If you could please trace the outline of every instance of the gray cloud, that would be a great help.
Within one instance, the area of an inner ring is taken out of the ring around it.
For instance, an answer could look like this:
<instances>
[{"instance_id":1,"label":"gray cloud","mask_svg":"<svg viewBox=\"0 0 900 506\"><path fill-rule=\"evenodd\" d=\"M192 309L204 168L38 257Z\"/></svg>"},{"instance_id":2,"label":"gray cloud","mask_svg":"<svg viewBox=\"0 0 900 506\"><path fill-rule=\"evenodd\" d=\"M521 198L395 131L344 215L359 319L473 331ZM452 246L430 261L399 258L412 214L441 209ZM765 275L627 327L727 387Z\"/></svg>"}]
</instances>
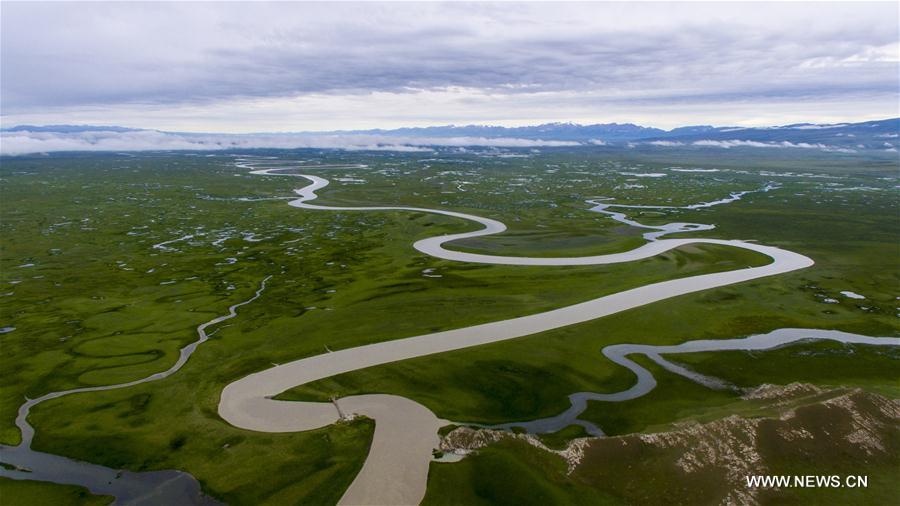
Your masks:
<instances>
[{"instance_id":1,"label":"gray cloud","mask_svg":"<svg viewBox=\"0 0 900 506\"><path fill-rule=\"evenodd\" d=\"M187 150L213 151L218 150L264 148L281 149L318 148L354 150L405 151L430 151L429 146L455 147L473 146L496 147L543 147L574 146L580 143L567 141L551 141L509 138L448 137L443 138L364 135L261 134L228 135L224 134L186 134L162 132L149 130L123 131L92 131L68 133L20 131L0 133L0 155L18 155L67 151L132 151Z\"/></svg>"},{"instance_id":2,"label":"gray cloud","mask_svg":"<svg viewBox=\"0 0 900 506\"><path fill-rule=\"evenodd\" d=\"M309 127L327 116L328 110L305 112L310 96L325 105L345 98L359 102L374 93L406 96L405 103L421 103L421 123L473 116L471 111L483 109L486 98L509 105L532 104L534 120L554 115L554 104L566 102L600 119L609 108L715 105L720 107L754 101L829 104L839 110L848 97L892 108L881 116L894 114L898 81L896 4L692 4L686 3L629 5L606 3L561 4L199 3L71 3L5 3L2 21L2 107L4 119L56 112L61 117L86 108L126 111L139 123L142 108L195 110L191 122L208 125L210 111L224 103L243 103L243 110L253 112L256 101L280 101L281 108L295 111L291 121ZM525 121L500 111L485 119ZM377 110L362 111L377 123ZM459 94L472 95L469 108ZM396 110L382 110L383 117L392 117Z\"/></svg>"}]
</instances>

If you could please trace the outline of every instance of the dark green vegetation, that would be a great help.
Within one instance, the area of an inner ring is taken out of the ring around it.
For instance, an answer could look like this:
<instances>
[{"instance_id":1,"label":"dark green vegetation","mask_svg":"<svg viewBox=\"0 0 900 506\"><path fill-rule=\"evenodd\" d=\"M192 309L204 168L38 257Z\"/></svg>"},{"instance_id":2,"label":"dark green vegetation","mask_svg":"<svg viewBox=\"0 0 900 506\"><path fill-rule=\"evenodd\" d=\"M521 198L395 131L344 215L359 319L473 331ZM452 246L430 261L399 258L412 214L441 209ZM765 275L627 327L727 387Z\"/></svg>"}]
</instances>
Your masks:
<instances>
[{"instance_id":1,"label":"dark green vegetation","mask_svg":"<svg viewBox=\"0 0 900 506\"><path fill-rule=\"evenodd\" d=\"M646 431L651 432L668 429L671 423L691 419L697 419L710 412L713 419L735 412L735 408L743 404L739 398L739 393L729 390L711 390L680 376L668 372L649 359L643 356L632 356L633 360L652 372L658 383L657 387L645 396L628 401L618 402L590 402L587 410L582 414L581 418L595 423L608 435L613 436Z\"/></svg>"},{"instance_id":2,"label":"dark green vegetation","mask_svg":"<svg viewBox=\"0 0 900 506\"><path fill-rule=\"evenodd\" d=\"M540 435L539 438L548 448L560 450L564 449L572 439L590 436L581 426L576 425L571 425L560 430L554 433Z\"/></svg>"},{"instance_id":3,"label":"dark green vegetation","mask_svg":"<svg viewBox=\"0 0 900 506\"><path fill-rule=\"evenodd\" d=\"M900 349L893 347L883 347L825 342L810 344L799 344L765 352L723 352L718 354L702 353L676 355L669 358L699 372L725 379L738 386L744 387L755 386L760 376L767 378L767 383L784 384L797 381L825 386L856 386L879 392L895 398L900 398ZM891 378L895 381L884 381Z\"/></svg>"},{"instance_id":4,"label":"dark green vegetation","mask_svg":"<svg viewBox=\"0 0 900 506\"><path fill-rule=\"evenodd\" d=\"M806 344L796 344L769 351L743 352L693 353L672 355L665 357L699 372L726 380L739 387L746 388L756 387L762 382L779 385L801 382L829 387L840 386L858 386L896 398L900 398L896 378L900 378L900 348L844 344L822 341ZM592 402L581 418L597 423L608 435L618 435L640 432L653 432L671 429L673 423L688 421L709 421L733 414L763 414L772 415L772 411L760 411L759 403L741 400L740 392L732 390L711 390L680 376L669 373L645 357L635 355L634 360L652 372L659 383L657 388L641 398L618 403Z\"/></svg>"},{"instance_id":5,"label":"dark green vegetation","mask_svg":"<svg viewBox=\"0 0 900 506\"><path fill-rule=\"evenodd\" d=\"M432 463L429 475L429 485L423 505L467 505L476 506L499 505L555 505L573 504L586 505L609 504L625 504L612 496L597 489L569 479L566 475L566 463L558 457L518 441L505 440L479 451L477 455L452 464Z\"/></svg>"},{"instance_id":6,"label":"dark green vegetation","mask_svg":"<svg viewBox=\"0 0 900 506\"><path fill-rule=\"evenodd\" d=\"M811 269L686 296L579 325L509 342L418 359L335 377L296 390L306 396L317 387L324 396L376 390L375 386L390 385L384 390L411 396L451 419L492 422L534 418L558 413L567 405L566 394L581 390L612 392L628 386L633 380L630 373L606 362L598 352L604 345L623 342L676 343L692 339L738 337L785 327L831 328L871 335L898 335L896 292L900 279L896 266L900 225L896 219L897 195L887 190L885 180L897 181L875 168L869 178L830 171L808 172L806 168L780 172L758 171L671 174L663 178L634 178L647 188L629 189L633 202L680 205L707 200L736 189L760 187L763 181L775 180L783 187L768 193L750 194L741 202L694 211L664 212L645 210L634 215L647 224L681 221L715 223L717 228L703 235L721 238L750 238L803 253L817 261ZM848 299L839 293L847 289L867 296L865 300ZM665 172L658 167L646 166L622 172ZM789 369L803 379L803 365ZM651 189L668 197L653 197ZM891 377L885 373L882 381L887 384Z\"/></svg>"},{"instance_id":7,"label":"dark green vegetation","mask_svg":"<svg viewBox=\"0 0 900 506\"><path fill-rule=\"evenodd\" d=\"M809 402L799 407L787 406L792 410L772 408L773 418L740 419L731 418L713 422L702 428L689 426L667 438L643 438L628 436L599 442L586 452L584 464L571 475L575 481L604 484L603 488L633 503L649 504L705 504L726 502L721 498L747 492L745 476L755 474L786 475L869 475L869 484L867 489L786 489L760 492L758 500L765 504L890 504L900 488L894 477L899 465L900 433L896 418L886 417L876 407L875 399L866 395L851 393L839 398L841 403ZM853 439L857 429L854 420L865 420L881 448L868 447ZM642 486L635 486L634 476L641 476Z\"/></svg>"},{"instance_id":8,"label":"dark green vegetation","mask_svg":"<svg viewBox=\"0 0 900 506\"><path fill-rule=\"evenodd\" d=\"M312 211L291 208L282 200L244 200L288 195L305 181L292 178L248 176L228 156L106 155L5 160L1 162L0 327L16 327L0 336L0 442L15 443L19 436L12 423L20 400L57 390L132 380L171 366L180 347L195 339L195 327L250 296L265 276L274 275L265 294L224 325L179 373L166 380L117 391L72 396L37 406L32 415L38 449L133 470L176 468L191 472L211 495L235 504L334 503L363 463L373 427L365 421L301 434L260 434L234 429L217 418L216 409L220 389L238 377L285 361L364 344L535 313L655 281L758 264L767 259L733 248L694 246L640 262L602 267L533 268L459 264L422 256L410 246L418 238L473 229L474 224L428 214ZM896 335L897 238L896 166L786 163L708 173L682 173L665 168L689 163L609 159L591 151L554 151L504 159L493 154L386 154L306 152L278 155L314 163L368 163L372 168L317 171L334 182L322 192L324 203L356 205L385 204L446 208L501 219L510 232L454 245L458 249L516 255L584 255L632 248L643 233L586 210L585 198L607 196L631 203L681 205L716 199L778 180L782 189L749 195L742 202L695 211L636 211L632 216L647 223L682 221L717 224L707 237L753 239L808 254L818 263L805 271L681 297L596 321L508 342L408 361L336 377L286 393L284 398L323 398L360 392L405 394L452 420L502 422L555 414L567 405L566 395L578 390L613 391L628 387L634 378L599 355L603 345L625 342L676 343L690 339L735 337L789 326L839 329L873 335ZM640 430L738 403L697 386L660 383L660 392L693 391L689 397L653 408L638 401L597 422L625 431ZM858 384L887 393L896 370L896 355L870 362L864 375L853 366L834 367L833 384ZM814 366L798 360L779 375L730 355L724 363L744 363L741 376L722 375L738 383L816 381ZM465 471L466 461L441 467L457 474L458 489L503 486L492 473ZM519 451L499 446L484 453L510 465L523 466L529 461ZM546 485L548 497L569 497L564 480ZM712 375L717 362L697 359L697 368ZM634 177L620 173L667 172L663 178ZM602 497L587 489L573 489L588 501ZM842 289L864 294L865 300L846 299ZM191 238L154 248L155 244L193 234ZM556 446L575 434L561 434Z\"/></svg>"},{"instance_id":9,"label":"dark green vegetation","mask_svg":"<svg viewBox=\"0 0 900 506\"><path fill-rule=\"evenodd\" d=\"M568 405L567 394L586 389L628 388L631 375L599 360L598 345L608 341L605 336L583 331L584 324L526 337L512 341L400 362L386 366L338 376L296 388L278 398L286 399L327 401L333 396L345 396L348 392L372 393L372 385L378 385L378 392L414 392L415 398L446 418L458 421L494 423L556 414ZM631 266L639 266L639 271L621 281L604 273L608 269L593 267L596 277L580 274L581 280L561 278L547 280L548 286L555 282L560 290L571 290L585 280L593 298L662 279L654 274L653 264L668 257L667 253L654 260L634 262ZM756 256L739 249L727 253L737 255L735 260L723 260L711 255L696 256L685 252L675 253L670 263L681 265L680 273L703 273L718 265L722 271L753 264ZM570 352L572 344L582 342L589 352L575 355ZM529 281L533 287L542 276L535 275ZM491 309L502 307L479 298ZM708 248L720 254L724 254L723 248ZM561 268L550 272L564 272L571 268ZM697 250L707 250L708 246L697 246ZM711 263L703 267L703 259ZM694 247L682 248L691 252Z\"/></svg>"},{"instance_id":10,"label":"dark green vegetation","mask_svg":"<svg viewBox=\"0 0 900 506\"><path fill-rule=\"evenodd\" d=\"M0 478L0 502L5 506L27 506L42 505L65 506L100 506L109 504L113 498L92 495L87 490L80 487L29 481L18 481L6 478Z\"/></svg>"},{"instance_id":11,"label":"dark green vegetation","mask_svg":"<svg viewBox=\"0 0 900 506\"><path fill-rule=\"evenodd\" d=\"M801 386L796 392L779 392L765 400L750 401L757 407L735 416L700 425L688 424L672 428L669 433L647 436L629 435L592 440L576 468L568 470L562 458L540 450L521 440L505 439L454 465L432 463L425 505L494 504L524 505L569 504L828 504L893 504L900 488L895 476L900 463L900 434L896 408L889 399L857 391L839 390L819 392ZM868 488L792 488L751 490L746 487L745 477L755 475L837 475L842 481L848 475L868 477ZM864 439L860 440L860 424L865 424ZM461 481L471 485L460 488Z\"/></svg>"}]
</instances>

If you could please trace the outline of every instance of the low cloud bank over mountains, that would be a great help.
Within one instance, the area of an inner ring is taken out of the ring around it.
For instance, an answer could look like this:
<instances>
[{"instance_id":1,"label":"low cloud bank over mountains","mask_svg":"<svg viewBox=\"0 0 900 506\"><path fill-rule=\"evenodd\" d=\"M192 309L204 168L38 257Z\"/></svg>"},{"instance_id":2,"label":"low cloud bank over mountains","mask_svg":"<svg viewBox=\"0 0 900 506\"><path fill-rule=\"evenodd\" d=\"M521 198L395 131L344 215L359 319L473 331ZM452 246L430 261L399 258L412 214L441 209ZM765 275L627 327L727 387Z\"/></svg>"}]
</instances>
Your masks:
<instances>
[{"instance_id":1,"label":"low cloud bank over mountains","mask_svg":"<svg viewBox=\"0 0 900 506\"><path fill-rule=\"evenodd\" d=\"M292 149L309 148L355 150L425 151L446 147L542 148L588 146L611 148L644 148L735 149L741 148L808 149L839 153L875 151L897 152L900 118L884 120L847 124L800 124L761 128L690 126L666 130L629 124L592 124L556 123L519 127L483 126L479 125L343 131L241 134L187 133L107 126L56 125L44 126L25 125L0 130L0 154L12 156L40 153L88 151L154 151L193 150L202 151L248 149Z\"/></svg>"}]
</instances>

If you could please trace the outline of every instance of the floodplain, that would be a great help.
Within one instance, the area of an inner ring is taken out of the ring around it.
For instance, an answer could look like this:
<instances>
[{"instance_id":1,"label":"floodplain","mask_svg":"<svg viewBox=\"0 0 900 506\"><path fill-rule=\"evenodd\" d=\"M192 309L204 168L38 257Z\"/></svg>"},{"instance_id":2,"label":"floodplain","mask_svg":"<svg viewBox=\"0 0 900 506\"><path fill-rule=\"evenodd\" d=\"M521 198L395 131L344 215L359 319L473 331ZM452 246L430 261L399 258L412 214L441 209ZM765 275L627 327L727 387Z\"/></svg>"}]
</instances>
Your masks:
<instances>
[{"instance_id":1,"label":"floodplain","mask_svg":"<svg viewBox=\"0 0 900 506\"><path fill-rule=\"evenodd\" d=\"M528 150L442 150L418 153L307 150L215 154L110 154L4 159L0 171L4 191L0 277L3 376L0 403L0 444L17 445L16 411L23 400L59 390L131 381L167 369L196 334L194 328L255 293L262 279L272 276L262 296L219 327L178 373L164 380L119 390L71 395L35 406L29 419L37 431L33 449L134 472L177 468L193 475L209 496L229 504L335 503L366 460L374 424L363 418L303 433L262 433L233 428L216 414L220 394L227 384L276 364L356 346L534 314L659 281L764 265L769 258L740 248L692 244L640 261L612 265L548 267L469 264L432 258L411 248L417 239L472 230L472 223L427 213L302 210L286 205L301 182L291 178L250 175L237 161L247 155L290 166L337 165L308 171L332 181L319 197L324 206L417 206L457 211L503 221L506 233L448 243L447 248L482 254L543 257L596 255L630 250L644 243L644 232L592 211L589 200L664 208L619 208L646 226L678 222L714 224L715 229L674 236L750 240L800 253L816 261L809 269L677 297L596 320L499 343L418 358L340 375L283 392L278 399L326 401L351 395L385 393L408 397L454 423L496 424L552 416L567 408L571 392L619 392L634 383L633 373L605 359L600 349L617 343L672 344L698 339L728 339L788 328L831 329L873 336L899 336L896 164L862 158L761 160L659 159L654 156L583 148ZM610 436L659 433L690 423L715 423L734 415L777 418L782 412L745 399L746 390L768 384L861 389L867 393L897 400L898 350L812 341L764 352L712 352L672 356L672 361L745 389L715 392L643 361L660 385L645 397L621 403L590 403L584 416ZM661 502L669 485L637 495L630 488L606 488L595 476L622 476L590 459L572 475L560 458L516 440L503 440L455 463L432 462L426 503L509 504ZM100 499L48 484L0 479L2 495L63 497L76 503ZM577 429L540 437L561 448L585 434ZM886 475L898 465L896 454L872 462L872 476ZM793 470L801 456L771 452L771 465ZM680 208L751 190L736 202L696 209ZM849 499L885 493L886 483ZM540 465L547 473L525 472L526 465ZM659 458L660 470L671 464L671 456ZM634 463L635 455L612 453Z\"/></svg>"}]
</instances>

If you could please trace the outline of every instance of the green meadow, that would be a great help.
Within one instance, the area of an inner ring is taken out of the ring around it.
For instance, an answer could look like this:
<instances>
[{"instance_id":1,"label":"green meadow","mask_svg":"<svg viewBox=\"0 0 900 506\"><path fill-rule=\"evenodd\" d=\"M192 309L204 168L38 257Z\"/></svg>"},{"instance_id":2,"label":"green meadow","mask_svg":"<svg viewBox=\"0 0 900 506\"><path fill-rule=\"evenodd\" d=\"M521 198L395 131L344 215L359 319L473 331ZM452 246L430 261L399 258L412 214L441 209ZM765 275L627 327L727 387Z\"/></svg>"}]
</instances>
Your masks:
<instances>
[{"instance_id":1,"label":"green meadow","mask_svg":"<svg viewBox=\"0 0 900 506\"><path fill-rule=\"evenodd\" d=\"M475 229L475 224L425 213L301 211L285 204L293 189L307 183L299 178L249 175L228 155L107 155L3 159L0 172L3 188L0 254L0 327L15 328L0 335L0 443L15 444L20 436L13 423L20 402L52 391L130 381L169 368L183 346L196 339L196 326L226 312L229 305L248 299L267 275L272 277L264 294L221 325L181 371L164 380L119 390L73 395L41 404L32 411L36 449L129 470L180 469L192 473L211 496L232 504L335 503L363 464L374 427L371 421L359 420L305 433L269 434L235 429L218 418L216 408L222 387L236 379L276 364L325 352L541 312L658 281L765 264L768 258L742 249L706 245L684 247L650 259L621 265L547 268L465 264L428 257L411 248L415 239ZM899 335L896 167L854 160L846 167L794 160L751 167L692 160L660 161L583 149L517 153L520 157L500 157L493 153L352 153L316 151L262 153L313 164L366 163L368 168L315 171L333 182L320 192L322 204L415 206L448 209L499 219L510 228L505 234L462 241L452 248L502 255L575 256L627 250L643 243L642 232L590 211L586 199L609 196L622 203L682 206L779 183L775 191L749 194L740 202L698 210L635 210L630 216L649 225L677 221L716 224L716 228L696 236L754 240L809 255L817 265L803 271L679 297L590 322L501 343L395 363L330 378L287 391L279 398L324 400L363 392L406 395L455 422L496 423L550 416L566 408L568 394L578 391L610 392L627 388L635 378L600 355L602 347L620 342L672 344L692 339L732 338L787 327L825 328L882 336ZM839 386L857 386L897 398L898 353L814 342L767 352L676 355L670 359L744 387L800 381ZM545 477L508 495L596 504L619 500L605 491L556 479L563 463L504 442L458 464L434 464L427 501L436 504L451 487L472 495L447 495L447 500L494 502L502 475L547 465ZM663 373L657 390L646 397L613 406L592 403L585 416L613 435L642 432L687 419L710 420L747 409L735 394L712 391ZM0 493L75 504L92 499L60 486L1 480ZM549 438L556 447L583 434L572 431ZM676 172L669 168L696 165L719 172ZM634 177L633 173L666 173L666 177ZM866 299L850 299L839 292L854 291Z\"/></svg>"},{"instance_id":2,"label":"green meadow","mask_svg":"<svg viewBox=\"0 0 900 506\"><path fill-rule=\"evenodd\" d=\"M61 506L101 506L110 504L114 498L92 495L87 490L80 487L31 481L18 481L7 478L0 478L0 496L4 505L13 506L29 506L37 504L49 504Z\"/></svg>"}]
</instances>

